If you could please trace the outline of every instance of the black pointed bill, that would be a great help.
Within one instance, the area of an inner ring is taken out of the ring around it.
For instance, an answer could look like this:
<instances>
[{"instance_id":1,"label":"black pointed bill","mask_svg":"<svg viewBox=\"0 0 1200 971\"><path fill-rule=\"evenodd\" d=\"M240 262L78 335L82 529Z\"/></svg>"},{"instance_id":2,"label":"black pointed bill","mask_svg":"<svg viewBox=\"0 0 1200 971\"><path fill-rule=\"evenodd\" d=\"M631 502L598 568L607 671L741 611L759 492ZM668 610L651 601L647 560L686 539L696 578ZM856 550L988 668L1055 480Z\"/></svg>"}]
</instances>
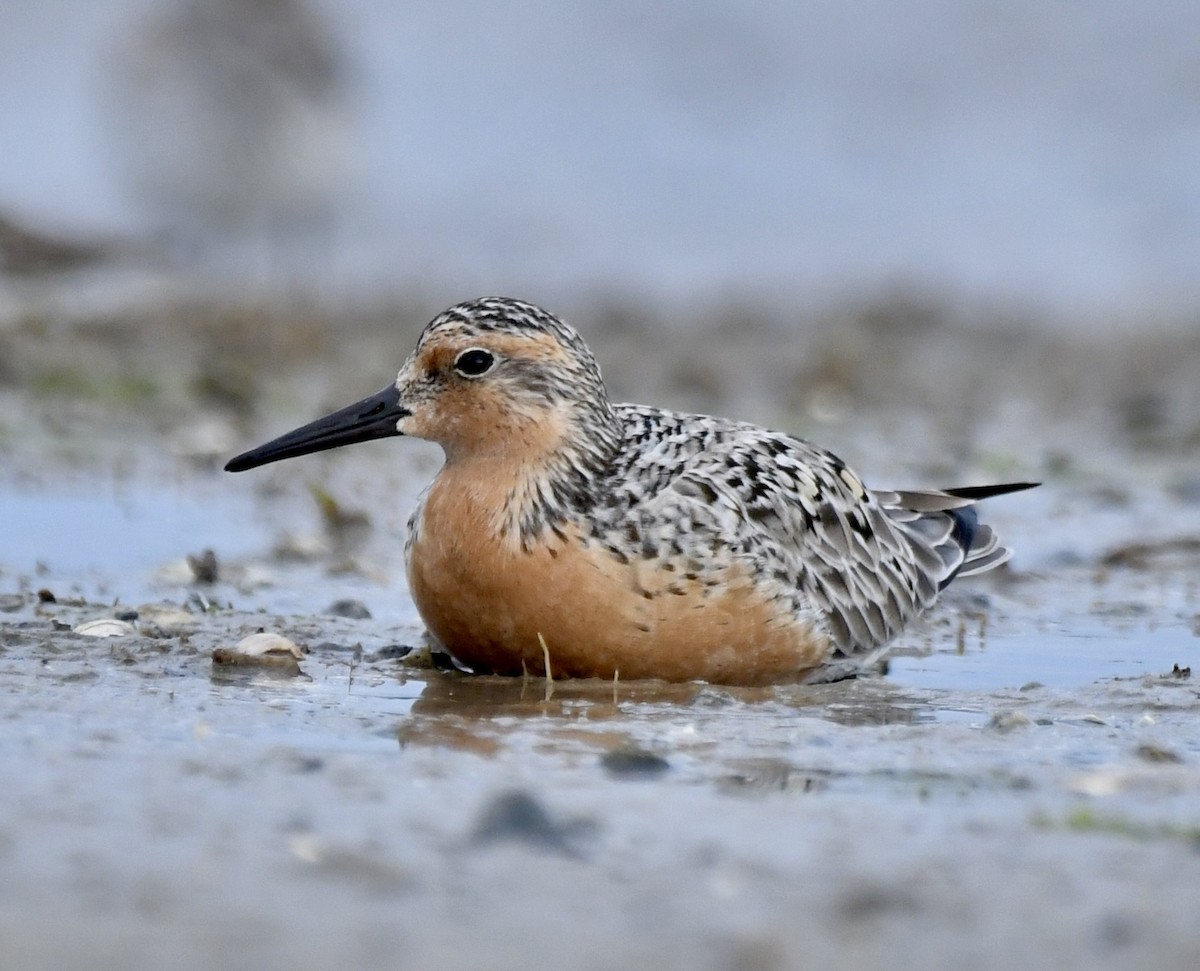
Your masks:
<instances>
[{"instance_id":1,"label":"black pointed bill","mask_svg":"<svg viewBox=\"0 0 1200 971\"><path fill-rule=\"evenodd\" d=\"M378 393L287 433L269 442L235 457L226 464L225 471L240 472L281 460L369 440L398 436L397 421L411 413L400 404L398 393L394 386L389 386Z\"/></svg>"}]
</instances>

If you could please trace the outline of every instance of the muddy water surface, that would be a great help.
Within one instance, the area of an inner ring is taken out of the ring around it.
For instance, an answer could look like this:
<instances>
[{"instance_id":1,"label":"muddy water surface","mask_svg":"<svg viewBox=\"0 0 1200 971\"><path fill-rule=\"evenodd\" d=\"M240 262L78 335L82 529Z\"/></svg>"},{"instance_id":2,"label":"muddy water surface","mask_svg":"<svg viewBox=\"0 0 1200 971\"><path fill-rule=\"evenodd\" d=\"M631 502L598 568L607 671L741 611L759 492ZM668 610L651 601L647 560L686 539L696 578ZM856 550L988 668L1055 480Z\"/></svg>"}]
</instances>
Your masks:
<instances>
[{"instance_id":1,"label":"muddy water surface","mask_svg":"<svg viewBox=\"0 0 1200 971\"><path fill-rule=\"evenodd\" d=\"M1003 476L1046 478L1040 491L987 504L988 518L1019 551L1010 570L954 586L938 611L898 642L887 676L829 685L762 689L475 678L412 664L422 629L405 591L399 550L404 520L437 457L410 442L389 442L235 477L216 472L217 456L172 453L170 442L195 416L169 399L152 422L101 400L95 425L63 429L41 391L18 384L2 389L7 469L0 483L0 779L0 967L434 967L955 968L1195 968L1200 945L1192 900L1200 880L1200 688L1189 671L1200 658L1200 507L1189 489L1196 447L1184 408L1190 390L1166 383L1160 418L1114 437L1121 416L1084 399L1049 422L999 424L987 408L970 423L996 452L964 445L961 411L864 407L835 420L796 405L795 427L838 446L874 482L953 484ZM285 399L227 419L231 446L251 443L367 389L350 380L322 401ZM215 666L211 653L261 628L284 634L306 650L298 671ZM774 420L758 398L729 399L719 369L669 385L667 396ZM130 632L102 640L73 632L93 618L124 618ZM653 398L653 371L621 379ZM1033 370L1030 397L1056 382Z\"/></svg>"}]
</instances>

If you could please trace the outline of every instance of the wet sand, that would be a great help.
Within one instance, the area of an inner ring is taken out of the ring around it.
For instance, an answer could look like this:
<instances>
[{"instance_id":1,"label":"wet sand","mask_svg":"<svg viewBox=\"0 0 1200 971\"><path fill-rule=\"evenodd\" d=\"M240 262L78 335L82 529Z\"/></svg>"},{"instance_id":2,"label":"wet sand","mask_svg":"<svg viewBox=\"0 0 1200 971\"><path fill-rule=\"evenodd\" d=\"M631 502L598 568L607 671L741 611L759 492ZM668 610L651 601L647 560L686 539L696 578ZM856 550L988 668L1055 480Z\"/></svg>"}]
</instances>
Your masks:
<instances>
[{"instance_id":1,"label":"wet sand","mask_svg":"<svg viewBox=\"0 0 1200 971\"><path fill-rule=\"evenodd\" d=\"M1073 332L906 299L788 319L734 305L699 319L641 318L617 306L574 314L618 397L736 415L800 433L836 449L873 485L952 485L1006 478L1044 479L1042 490L986 504L987 518L1019 552L1008 570L954 586L941 608L898 643L888 676L832 685L759 689L472 678L408 664L421 627L404 591L399 545L410 504L439 464L436 449L410 442L378 443L234 477L217 470L232 451L380 387L435 306L369 308L173 303L110 315L27 313L0 326L0 513L7 535L0 552L0 762L7 797L0 801L0 965L15 967L472 967L919 968L1194 968L1200 945L1191 899L1200 877L1200 689L1189 671L1200 658L1200 341L1194 328L1165 324ZM298 672L213 665L212 653L263 627L306 648ZM133 632L107 639L73 632L86 620L120 617Z\"/></svg>"}]
</instances>

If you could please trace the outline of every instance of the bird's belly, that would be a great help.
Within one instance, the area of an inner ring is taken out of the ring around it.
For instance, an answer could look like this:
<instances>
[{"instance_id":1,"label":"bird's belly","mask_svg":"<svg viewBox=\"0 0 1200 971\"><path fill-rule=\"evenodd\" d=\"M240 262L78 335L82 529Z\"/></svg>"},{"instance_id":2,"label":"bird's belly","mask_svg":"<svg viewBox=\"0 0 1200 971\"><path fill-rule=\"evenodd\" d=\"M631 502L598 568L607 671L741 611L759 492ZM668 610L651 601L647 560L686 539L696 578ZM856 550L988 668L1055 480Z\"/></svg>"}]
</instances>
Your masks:
<instances>
[{"instance_id":1,"label":"bird's belly","mask_svg":"<svg viewBox=\"0 0 1200 971\"><path fill-rule=\"evenodd\" d=\"M656 678L672 681L700 680L728 684L758 684L802 678L824 664L830 653L830 640L813 618L797 617L788 599L770 595L747 571L732 567L705 577L703 581L684 581L662 564L645 561L622 562L610 552L573 534L524 550L422 532L414 542L408 568L410 588L417 608L432 634L461 662L477 671L511 675L544 673L547 653L553 677Z\"/></svg>"}]
</instances>

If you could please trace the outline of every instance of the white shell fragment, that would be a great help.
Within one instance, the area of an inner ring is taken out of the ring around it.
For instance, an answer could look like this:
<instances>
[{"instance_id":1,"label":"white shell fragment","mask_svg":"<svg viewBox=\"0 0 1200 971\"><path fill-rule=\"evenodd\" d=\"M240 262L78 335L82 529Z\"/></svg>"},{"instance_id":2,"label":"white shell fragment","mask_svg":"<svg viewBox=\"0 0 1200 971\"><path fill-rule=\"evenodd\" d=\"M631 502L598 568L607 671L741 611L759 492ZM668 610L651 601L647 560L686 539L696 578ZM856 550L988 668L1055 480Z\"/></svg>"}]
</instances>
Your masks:
<instances>
[{"instance_id":1,"label":"white shell fragment","mask_svg":"<svg viewBox=\"0 0 1200 971\"><path fill-rule=\"evenodd\" d=\"M304 659L304 651L289 639L279 634L268 632L259 632L243 638L237 645L235 651L239 654L250 657L255 657L269 655L290 655L298 660Z\"/></svg>"},{"instance_id":2,"label":"white shell fragment","mask_svg":"<svg viewBox=\"0 0 1200 971\"><path fill-rule=\"evenodd\" d=\"M289 639L279 634L261 631L243 638L234 648L216 648L212 654L213 664L219 666L269 669L292 676L303 675L298 663L305 655L305 651Z\"/></svg>"},{"instance_id":3,"label":"white shell fragment","mask_svg":"<svg viewBox=\"0 0 1200 971\"><path fill-rule=\"evenodd\" d=\"M137 633L136 629L128 622L110 618L101 618L83 622L73 628L74 633L90 637L102 637L127 636Z\"/></svg>"}]
</instances>

